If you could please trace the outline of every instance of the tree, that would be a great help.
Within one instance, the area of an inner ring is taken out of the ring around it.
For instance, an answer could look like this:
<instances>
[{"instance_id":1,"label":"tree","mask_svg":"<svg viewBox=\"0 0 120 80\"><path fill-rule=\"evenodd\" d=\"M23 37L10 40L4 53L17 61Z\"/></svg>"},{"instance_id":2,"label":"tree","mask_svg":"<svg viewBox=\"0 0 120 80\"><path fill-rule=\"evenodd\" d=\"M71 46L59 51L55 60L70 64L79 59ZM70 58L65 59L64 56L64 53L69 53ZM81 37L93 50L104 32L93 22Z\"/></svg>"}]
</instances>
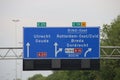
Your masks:
<instances>
[{"instance_id":1,"label":"tree","mask_svg":"<svg viewBox=\"0 0 120 80\"><path fill-rule=\"evenodd\" d=\"M68 78L67 73L66 75L66 71L54 71L53 74L49 75L46 79L47 80L67 80Z\"/></svg>"},{"instance_id":2,"label":"tree","mask_svg":"<svg viewBox=\"0 0 120 80\"><path fill-rule=\"evenodd\" d=\"M41 74L38 74L34 75L34 76L29 78L28 80L45 80L45 76L44 78Z\"/></svg>"},{"instance_id":3,"label":"tree","mask_svg":"<svg viewBox=\"0 0 120 80\"><path fill-rule=\"evenodd\" d=\"M114 19L112 23L110 25L106 24L103 25L102 34L102 36L101 45L106 46L120 46L120 15L115 19ZM100 72L101 80L119 80L120 78L120 67L119 69L120 65L120 60L102 60L101 63L101 71ZM107 53L110 53L111 51L112 50L107 50Z\"/></svg>"},{"instance_id":4,"label":"tree","mask_svg":"<svg viewBox=\"0 0 120 80\"><path fill-rule=\"evenodd\" d=\"M115 70L116 76L115 75L114 80L120 80L120 68L116 68Z\"/></svg>"},{"instance_id":5,"label":"tree","mask_svg":"<svg viewBox=\"0 0 120 80\"><path fill-rule=\"evenodd\" d=\"M106 24L103 25L102 34L102 39L103 37L102 44L102 45L106 45L109 46L107 45L112 46L120 46L120 15L115 19L114 20L110 25Z\"/></svg>"}]
</instances>

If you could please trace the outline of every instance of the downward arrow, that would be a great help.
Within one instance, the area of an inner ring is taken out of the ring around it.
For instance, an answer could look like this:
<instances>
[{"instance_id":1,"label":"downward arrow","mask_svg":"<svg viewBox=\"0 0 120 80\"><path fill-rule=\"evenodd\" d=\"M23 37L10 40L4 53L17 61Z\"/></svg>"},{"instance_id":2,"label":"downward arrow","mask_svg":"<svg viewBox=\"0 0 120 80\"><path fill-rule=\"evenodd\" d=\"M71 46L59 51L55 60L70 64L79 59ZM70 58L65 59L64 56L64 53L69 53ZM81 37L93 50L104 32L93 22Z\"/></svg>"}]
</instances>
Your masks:
<instances>
[{"instance_id":1,"label":"downward arrow","mask_svg":"<svg viewBox=\"0 0 120 80\"><path fill-rule=\"evenodd\" d=\"M29 51L30 43L28 41L26 45L27 47L27 57L29 57Z\"/></svg>"}]
</instances>

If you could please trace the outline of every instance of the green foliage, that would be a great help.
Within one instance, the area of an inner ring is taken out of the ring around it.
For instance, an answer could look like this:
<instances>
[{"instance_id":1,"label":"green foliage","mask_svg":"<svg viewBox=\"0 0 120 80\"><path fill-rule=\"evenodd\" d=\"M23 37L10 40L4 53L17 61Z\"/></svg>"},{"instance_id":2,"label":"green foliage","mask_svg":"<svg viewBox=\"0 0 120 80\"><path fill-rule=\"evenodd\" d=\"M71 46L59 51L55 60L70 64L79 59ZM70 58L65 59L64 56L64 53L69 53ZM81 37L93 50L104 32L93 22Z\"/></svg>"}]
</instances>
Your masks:
<instances>
[{"instance_id":1,"label":"green foliage","mask_svg":"<svg viewBox=\"0 0 120 80\"><path fill-rule=\"evenodd\" d=\"M114 76L115 76L114 69L114 60L102 60L102 62L104 62L101 66L100 74L101 80L113 80Z\"/></svg>"},{"instance_id":2,"label":"green foliage","mask_svg":"<svg viewBox=\"0 0 120 80\"><path fill-rule=\"evenodd\" d=\"M46 80L67 80L68 78L66 71L55 71L55 72L47 77Z\"/></svg>"},{"instance_id":3,"label":"green foliage","mask_svg":"<svg viewBox=\"0 0 120 80\"><path fill-rule=\"evenodd\" d=\"M115 70L116 76L115 75L114 80L120 80L120 68L116 68Z\"/></svg>"},{"instance_id":4,"label":"green foliage","mask_svg":"<svg viewBox=\"0 0 120 80\"><path fill-rule=\"evenodd\" d=\"M106 24L103 25L102 34L102 39L103 37L102 44L103 45L105 45L110 46L108 45L113 46L120 46L120 15L115 19L114 20L110 25Z\"/></svg>"},{"instance_id":5,"label":"green foliage","mask_svg":"<svg viewBox=\"0 0 120 80\"><path fill-rule=\"evenodd\" d=\"M29 78L28 80L45 80L45 76L44 78L41 74L38 74L34 75L34 76Z\"/></svg>"},{"instance_id":6,"label":"green foliage","mask_svg":"<svg viewBox=\"0 0 120 80\"><path fill-rule=\"evenodd\" d=\"M101 45L108 46L120 46L120 15L115 19L114 20L110 25L107 24L103 25L102 36ZM101 80L119 80L120 78L119 71L120 73L120 67L119 69L120 65L120 60L101 60L101 67L100 74ZM112 51L109 49L108 48L107 53L109 53Z\"/></svg>"}]
</instances>

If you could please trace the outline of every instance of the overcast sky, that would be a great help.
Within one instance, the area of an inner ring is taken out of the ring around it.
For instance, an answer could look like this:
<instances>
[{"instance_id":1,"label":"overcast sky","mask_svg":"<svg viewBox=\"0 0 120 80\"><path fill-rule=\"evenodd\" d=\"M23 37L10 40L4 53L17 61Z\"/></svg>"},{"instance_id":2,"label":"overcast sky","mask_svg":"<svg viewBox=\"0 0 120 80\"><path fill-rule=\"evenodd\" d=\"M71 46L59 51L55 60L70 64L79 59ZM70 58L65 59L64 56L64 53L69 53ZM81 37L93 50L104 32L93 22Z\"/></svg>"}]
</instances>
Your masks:
<instances>
[{"instance_id":1,"label":"overcast sky","mask_svg":"<svg viewBox=\"0 0 120 80\"><path fill-rule=\"evenodd\" d=\"M0 47L21 46L23 45L19 43L22 42L22 30L23 26L36 26L36 22L45 21L47 22L47 26L55 26L53 27L62 26L71 26L73 21L85 21L87 22L87 26L98 26L102 27L103 24L110 24L111 21L119 15L120 15L120 0L0 0ZM13 71L15 68L15 61L0 61L0 79L3 80L7 80L7 79L3 76L10 74L11 72L11 76L7 76L10 78L8 80L10 80L14 78L15 72ZM22 79L24 80L27 78L23 75L27 75L28 76L34 72L22 72ZM14 19L19 19L20 21L15 24L12 20L16 20ZM50 73L50 71L48 72L43 71L45 72L41 72L45 75L49 75L46 73ZM6 72L5 70L7 69L7 65L10 65L8 70ZM17 39L15 39L16 37L17 35ZM17 41L17 45L16 43ZM36 73L35 71L34 73Z\"/></svg>"}]
</instances>

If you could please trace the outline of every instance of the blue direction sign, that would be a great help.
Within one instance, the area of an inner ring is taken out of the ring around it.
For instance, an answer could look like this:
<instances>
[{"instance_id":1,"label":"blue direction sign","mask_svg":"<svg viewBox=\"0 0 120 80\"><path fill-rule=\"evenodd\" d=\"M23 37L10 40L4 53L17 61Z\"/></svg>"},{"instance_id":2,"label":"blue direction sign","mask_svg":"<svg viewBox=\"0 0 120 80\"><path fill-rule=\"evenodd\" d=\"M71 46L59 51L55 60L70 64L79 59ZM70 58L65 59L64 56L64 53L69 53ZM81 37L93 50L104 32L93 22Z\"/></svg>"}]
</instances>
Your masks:
<instances>
[{"instance_id":1,"label":"blue direction sign","mask_svg":"<svg viewBox=\"0 0 120 80\"><path fill-rule=\"evenodd\" d=\"M24 47L24 59L99 59L100 57L100 43L99 38L100 36L99 31L99 27L95 27L81 28L68 27L64 28L63 27L55 28L54 27L42 28L24 27Z\"/></svg>"}]
</instances>

